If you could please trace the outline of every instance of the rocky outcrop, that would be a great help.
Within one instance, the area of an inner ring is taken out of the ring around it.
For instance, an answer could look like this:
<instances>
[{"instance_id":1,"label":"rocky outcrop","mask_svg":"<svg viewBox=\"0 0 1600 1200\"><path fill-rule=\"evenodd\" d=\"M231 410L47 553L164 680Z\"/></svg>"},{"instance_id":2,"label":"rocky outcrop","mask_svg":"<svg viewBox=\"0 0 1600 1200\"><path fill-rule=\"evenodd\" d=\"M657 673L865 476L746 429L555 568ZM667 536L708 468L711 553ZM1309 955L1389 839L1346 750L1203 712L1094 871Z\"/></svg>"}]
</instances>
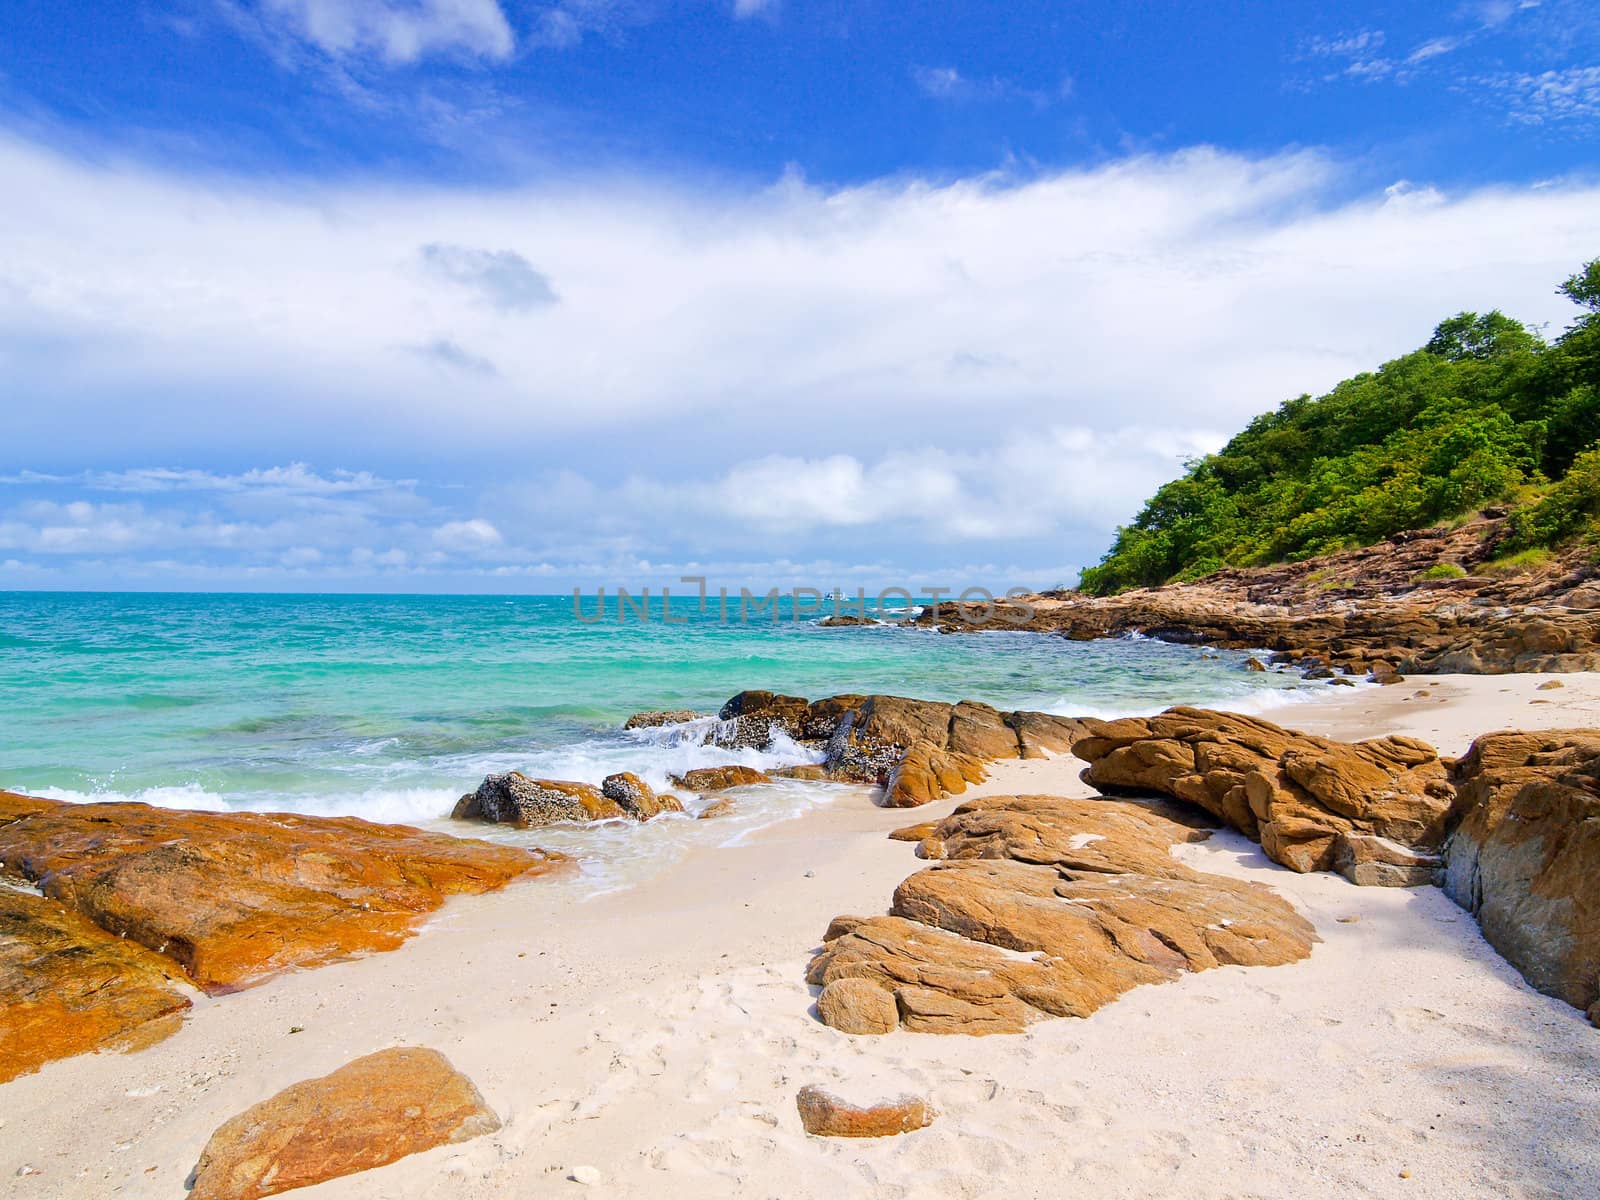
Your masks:
<instances>
[{"instance_id":1,"label":"rocky outcrop","mask_svg":"<svg viewBox=\"0 0 1600 1200\"><path fill-rule=\"evenodd\" d=\"M930 1104L920 1097L904 1096L867 1105L857 1105L844 1100L815 1085L807 1085L797 1094L797 1105L805 1131L815 1136L844 1137L882 1137L912 1132L932 1124L935 1114Z\"/></svg>"},{"instance_id":2,"label":"rocky outcrop","mask_svg":"<svg viewBox=\"0 0 1600 1200\"><path fill-rule=\"evenodd\" d=\"M1494 734L1479 738L1456 768L1456 824L1448 842L1442 885L1454 900L1477 917L1486 939L1538 989L1583 1009L1600 1026L1600 729Z\"/></svg>"},{"instance_id":3,"label":"rocky outcrop","mask_svg":"<svg viewBox=\"0 0 1600 1200\"><path fill-rule=\"evenodd\" d=\"M915 1032L1007 1033L1043 1016L1086 1016L1132 987L1220 965L1274 965L1302 959L1316 939L1311 926L1277 895L1260 885L1194 872L1170 856L1171 845L1205 836L1193 823L1173 819L1166 810L1117 801L1028 796L987 798L961 806L920 843L919 854L947 860L907 878L897 889L889 917L836 918L808 972L808 981L826 990L845 980L867 980L893 997L899 1026ZM858 1002L832 1010L854 1014L864 1007Z\"/></svg>"},{"instance_id":4,"label":"rocky outcrop","mask_svg":"<svg viewBox=\"0 0 1600 1200\"><path fill-rule=\"evenodd\" d=\"M1197 581L1097 597L1054 591L992 606L948 604L926 607L916 622L950 632L1026 629L1084 640L1136 633L1177 643L1275 651L1274 660L1333 675L1370 675L1377 681L1405 673L1567 671L1600 670L1600 578L1581 547L1530 568L1508 569L1492 561L1505 534L1505 520L1493 517L1456 527L1409 531L1375 545L1289 564L1222 570ZM1469 573L1461 578L1430 578L1429 570L1443 563L1459 566Z\"/></svg>"},{"instance_id":5,"label":"rocky outcrop","mask_svg":"<svg viewBox=\"0 0 1600 1200\"><path fill-rule=\"evenodd\" d=\"M231 1200L272 1195L378 1167L433 1147L462 1142L500 1129L500 1123L472 1083L435 1050L400 1046L362 1057L325 1076L292 1085L222 1124L209 1139L194 1171L190 1200Z\"/></svg>"},{"instance_id":6,"label":"rocky outcrop","mask_svg":"<svg viewBox=\"0 0 1600 1200\"><path fill-rule=\"evenodd\" d=\"M603 796L615 804L627 815L641 821L650 819L664 812L683 812L682 801L670 794L658 794L640 777L630 772L620 772L609 776L602 782L601 791Z\"/></svg>"},{"instance_id":7,"label":"rocky outcrop","mask_svg":"<svg viewBox=\"0 0 1600 1200\"><path fill-rule=\"evenodd\" d=\"M969 783L983 782L986 776L982 763L977 757L940 748L927 741L914 742L890 770L885 784L884 805L895 808L916 807L944 797L964 792Z\"/></svg>"},{"instance_id":8,"label":"rocky outcrop","mask_svg":"<svg viewBox=\"0 0 1600 1200\"><path fill-rule=\"evenodd\" d=\"M628 816L621 806L592 785L575 782L529 778L518 771L488 775L475 792L462 796L451 813L453 819L515 825L520 828L536 828L564 822L583 822Z\"/></svg>"},{"instance_id":9,"label":"rocky outcrop","mask_svg":"<svg viewBox=\"0 0 1600 1200\"><path fill-rule=\"evenodd\" d=\"M817 998L817 1012L824 1024L849 1034L882 1034L892 1031L899 1022L894 997L888 992L868 979L845 977L833 981L823 988Z\"/></svg>"},{"instance_id":10,"label":"rocky outcrop","mask_svg":"<svg viewBox=\"0 0 1600 1200\"><path fill-rule=\"evenodd\" d=\"M675 785L696 793L718 792L733 788L773 782L770 777L758 769L737 764L694 769L672 778Z\"/></svg>"},{"instance_id":11,"label":"rocky outcrop","mask_svg":"<svg viewBox=\"0 0 1600 1200\"><path fill-rule=\"evenodd\" d=\"M52 900L0 886L0 1083L33 1071L49 1061L101 1049L137 1049L175 1032L190 1001L173 982L182 976L174 964L138 944L108 933Z\"/></svg>"},{"instance_id":12,"label":"rocky outcrop","mask_svg":"<svg viewBox=\"0 0 1600 1200\"><path fill-rule=\"evenodd\" d=\"M133 803L67 804L30 798L0 797L0 879L35 887L40 895L0 889L6 915L0 941L0 1000L14 1035L49 1015L48 1032L28 1039L33 1050L51 1057L133 1036L188 1003L166 980L184 978L213 996L237 990L290 967L308 967L397 946L451 894L490 892L520 877L543 874L566 862L563 856L346 818L319 818L285 814L186 812Z\"/></svg>"},{"instance_id":13,"label":"rocky outcrop","mask_svg":"<svg viewBox=\"0 0 1600 1200\"><path fill-rule=\"evenodd\" d=\"M732 697L723 705L718 715L721 726L713 732L712 741L723 748L763 748L769 745L776 731L797 739L803 736L810 703L804 698L748 689Z\"/></svg>"},{"instance_id":14,"label":"rocky outcrop","mask_svg":"<svg viewBox=\"0 0 1600 1200\"><path fill-rule=\"evenodd\" d=\"M646 729L685 723L703 718L706 714L690 710L649 710L633 714L627 718L623 726L624 730Z\"/></svg>"},{"instance_id":15,"label":"rocky outcrop","mask_svg":"<svg viewBox=\"0 0 1600 1200\"><path fill-rule=\"evenodd\" d=\"M1074 743L1074 753L1090 763L1083 778L1101 789L1168 796L1194 805L1255 840L1273 860L1300 872L1343 868L1355 882L1411 885L1430 882L1438 865L1453 794L1446 765L1426 742L1398 736L1351 744L1291 731L1257 718L1190 708L1174 708L1156 717L1086 722L1087 735Z\"/></svg>"}]
</instances>

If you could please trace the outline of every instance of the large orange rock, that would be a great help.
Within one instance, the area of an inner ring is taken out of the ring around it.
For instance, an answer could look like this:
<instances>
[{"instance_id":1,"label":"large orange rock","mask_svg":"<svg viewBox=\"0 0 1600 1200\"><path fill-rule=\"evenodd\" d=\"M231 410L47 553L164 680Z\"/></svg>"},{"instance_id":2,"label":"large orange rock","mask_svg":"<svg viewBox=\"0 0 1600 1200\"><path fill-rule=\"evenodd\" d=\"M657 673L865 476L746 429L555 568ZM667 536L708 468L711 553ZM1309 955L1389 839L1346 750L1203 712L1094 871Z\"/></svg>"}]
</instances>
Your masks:
<instances>
[{"instance_id":1,"label":"large orange rock","mask_svg":"<svg viewBox=\"0 0 1600 1200\"><path fill-rule=\"evenodd\" d=\"M394 948L451 894L488 892L522 876L541 874L566 861L563 856L346 818L319 818L287 814L188 812L128 803L74 805L45 802L50 806L0 826L0 876L20 877L111 934L133 940L170 958L200 987L212 995L234 990L290 967L317 965L364 952Z\"/></svg>"},{"instance_id":2,"label":"large orange rock","mask_svg":"<svg viewBox=\"0 0 1600 1200\"><path fill-rule=\"evenodd\" d=\"M1035 796L987 798L962 806L920 845L922 854L950 859L902 881L888 918L837 918L808 970L808 981L828 988L845 979L867 979L894 996L901 1027L920 1032L1014 1033L1041 1016L1086 1016L1132 987L1222 965L1276 965L1304 958L1317 936L1288 903L1261 885L1196 872L1171 858L1170 846L1203 836L1190 824L1140 805L1104 800L1077 801Z\"/></svg>"},{"instance_id":3,"label":"large orange rock","mask_svg":"<svg viewBox=\"0 0 1600 1200\"><path fill-rule=\"evenodd\" d=\"M1006 723L1015 730L1020 754L1025 759L1042 759L1051 755L1070 752L1074 741L1085 734L1084 721L1078 718L1071 718L1033 711L1018 711L1005 714Z\"/></svg>"},{"instance_id":4,"label":"large orange rock","mask_svg":"<svg viewBox=\"0 0 1600 1200\"><path fill-rule=\"evenodd\" d=\"M673 778L674 784L697 793L724 791L731 788L772 782L770 777L759 769L737 764L693 769Z\"/></svg>"},{"instance_id":5,"label":"large orange rock","mask_svg":"<svg viewBox=\"0 0 1600 1200\"><path fill-rule=\"evenodd\" d=\"M945 750L926 742L916 742L908 749L890 771L886 781L883 802L885 806L899 808L919 806L947 796L964 792L969 782L982 782L986 776L981 761L972 755Z\"/></svg>"},{"instance_id":6,"label":"large orange rock","mask_svg":"<svg viewBox=\"0 0 1600 1200\"><path fill-rule=\"evenodd\" d=\"M35 1070L48 1061L101 1049L137 1049L175 1031L190 1001L172 982L182 976L174 964L136 943L110 935L52 900L0 886L0 1083Z\"/></svg>"},{"instance_id":7,"label":"large orange rock","mask_svg":"<svg viewBox=\"0 0 1600 1200\"><path fill-rule=\"evenodd\" d=\"M224 1123L209 1139L195 1168L189 1200L234 1200L271 1195L381 1166L435 1146L462 1142L499 1129L500 1123L470 1080L455 1070L444 1056L429 1048L392 1048L360 1058L325 1076L295 1084Z\"/></svg>"},{"instance_id":8,"label":"large orange rock","mask_svg":"<svg viewBox=\"0 0 1600 1200\"><path fill-rule=\"evenodd\" d=\"M683 812L681 800L670 794L657 794L643 779L631 772L619 772L609 776L602 782L601 791L604 796L619 806L625 814L639 820L647 820L663 812Z\"/></svg>"},{"instance_id":9,"label":"large orange rock","mask_svg":"<svg viewBox=\"0 0 1600 1200\"><path fill-rule=\"evenodd\" d=\"M1532 986L1600 1017L1600 729L1579 729L1533 733L1505 732L1481 736L1456 767L1457 823L1447 845L1443 887L1454 899L1478 918L1486 940L1523 973Z\"/></svg>"},{"instance_id":10,"label":"large orange rock","mask_svg":"<svg viewBox=\"0 0 1600 1200\"><path fill-rule=\"evenodd\" d=\"M945 746L953 753L964 754L983 762L1020 757L1021 752L1017 731L1006 723L1005 715L990 706L972 701L962 701L951 709Z\"/></svg>"},{"instance_id":11,"label":"large orange rock","mask_svg":"<svg viewBox=\"0 0 1600 1200\"><path fill-rule=\"evenodd\" d=\"M1453 791L1445 764L1431 746L1414 738L1395 736L1350 744L1287 730L1258 718L1191 708L1174 708L1155 717L1086 722L1087 735L1074 743L1074 753L1090 762L1084 780L1108 790L1156 793L1191 803L1260 842L1268 857L1296 871L1328 870L1368 860L1369 847L1347 845L1346 836L1385 838L1411 852L1412 864L1390 863L1391 871L1351 875L1359 882L1416 884L1430 882L1437 867Z\"/></svg>"},{"instance_id":12,"label":"large orange rock","mask_svg":"<svg viewBox=\"0 0 1600 1200\"><path fill-rule=\"evenodd\" d=\"M535 828L563 822L584 822L622 817L628 815L621 806L593 785L569 781L538 779L514 771L487 776L476 791L461 797L451 814L452 818L514 825L520 828Z\"/></svg>"}]
</instances>

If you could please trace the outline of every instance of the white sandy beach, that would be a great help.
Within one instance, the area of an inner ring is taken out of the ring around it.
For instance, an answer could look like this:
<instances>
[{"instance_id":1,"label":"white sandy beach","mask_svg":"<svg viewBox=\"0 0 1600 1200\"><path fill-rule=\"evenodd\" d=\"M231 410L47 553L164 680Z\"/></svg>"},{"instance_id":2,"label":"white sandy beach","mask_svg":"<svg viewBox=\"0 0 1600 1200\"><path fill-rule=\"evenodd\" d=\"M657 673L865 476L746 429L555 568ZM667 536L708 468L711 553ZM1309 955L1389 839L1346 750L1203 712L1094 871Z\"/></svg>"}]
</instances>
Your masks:
<instances>
[{"instance_id":1,"label":"white sandy beach","mask_svg":"<svg viewBox=\"0 0 1600 1200\"><path fill-rule=\"evenodd\" d=\"M62 1060L0 1089L0 1196L179 1198L201 1148L216 1125L281 1088L391 1044L434 1046L472 1078L505 1124L498 1133L295 1193L309 1200L447 1196L483 1200L554 1196L947 1197L1592 1197L1600 1176L1600 1035L1576 1009L1534 992L1483 942L1472 919L1437 890L1358 888L1333 875L1293 875L1230 832L1178 851L1196 868L1268 881L1312 919L1323 941L1307 961L1281 968L1225 968L1134 991L1086 1020L1044 1020L1019 1037L846 1036L815 1020L803 968L834 914L884 912L896 883L921 865L909 845L884 838L893 827L943 816L958 800L906 812L874 808L865 792L844 792L830 804L725 848L716 822L704 822L705 847L647 882L583 902L576 886L537 880L485 898L453 900L425 932L395 952L285 977L218 1001L201 998L181 1033L146 1051ZM1285 724L1346 738L1403 731L1459 754L1475 735L1501 728L1600 726L1600 676L1426 677L1271 713ZM858 1101L911 1090L930 1095L940 1116L924 1131L876 1142L816 1139L801 1131L794 1093L811 1082ZM982 792L1086 795L1075 759L997 764ZM600 1171L597 1187L568 1180L580 1165Z\"/></svg>"}]
</instances>

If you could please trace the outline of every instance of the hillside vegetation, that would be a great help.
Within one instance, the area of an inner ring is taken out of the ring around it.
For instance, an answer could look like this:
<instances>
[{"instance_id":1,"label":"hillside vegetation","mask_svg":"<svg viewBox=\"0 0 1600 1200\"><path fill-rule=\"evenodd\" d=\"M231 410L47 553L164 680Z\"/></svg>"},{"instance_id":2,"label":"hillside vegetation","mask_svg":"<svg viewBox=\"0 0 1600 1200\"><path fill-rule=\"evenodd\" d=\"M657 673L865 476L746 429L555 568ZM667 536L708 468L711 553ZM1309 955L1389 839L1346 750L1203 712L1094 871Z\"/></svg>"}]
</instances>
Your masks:
<instances>
[{"instance_id":1,"label":"hillside vegetation","mask_svg":"<svg viewBox=\"0 0 1600 1200\"><path fill-rule=\"evenodd\" d=\"M1184 475L1160 488L1130 525L1121 528L1101 564L1083 572L1080 589L1095 595L1201 577L1221 568L1289 561L1372 543L1403 530L1435 524L1500 503L1515 508L1502 550L1508 554L1551 547L1594 533L1600 502L1600 258L1567 279L1559 289L1585 311L1552 343L1501 312L1461 313L1441 323L1423 348L1342 383L1322 397L1301 396L1252 421L1220 451L1189 463Z\"/></svg>"}]
</instances>

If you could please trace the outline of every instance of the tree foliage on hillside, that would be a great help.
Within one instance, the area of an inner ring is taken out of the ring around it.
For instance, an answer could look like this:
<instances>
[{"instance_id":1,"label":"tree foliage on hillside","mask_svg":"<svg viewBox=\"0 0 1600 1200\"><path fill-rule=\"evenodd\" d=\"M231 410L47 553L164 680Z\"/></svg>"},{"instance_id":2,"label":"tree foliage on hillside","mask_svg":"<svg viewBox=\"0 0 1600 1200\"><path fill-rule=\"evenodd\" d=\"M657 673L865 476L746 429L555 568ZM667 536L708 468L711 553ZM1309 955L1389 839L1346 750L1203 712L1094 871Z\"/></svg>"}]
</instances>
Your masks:
<instances>
[{"instance_id":1,"label":"tree foliage on hillside","mask_svg":"<svg viewBox=\"0 0 1600 1200\"><path fill-rule=\"evenodd\" d=\"M1365 544L1495 503L1531 499L1513 518L1513 543L1522 548L1552 545L1589 531L1600 509L1600 258L1567 279L1558 290L1587 310L1553 344L1499 311L1459 314L1442 322L1423 348L1340 384L1323 397L1300 396L1255 419L1220 451L1189 463L1184 475L1160 488L1130 525L1122 527L1102 563L1083 572L1080 588L1096 594L1201 577L1221 568L1299 559Z\"/></svg>"}]
</instances>

